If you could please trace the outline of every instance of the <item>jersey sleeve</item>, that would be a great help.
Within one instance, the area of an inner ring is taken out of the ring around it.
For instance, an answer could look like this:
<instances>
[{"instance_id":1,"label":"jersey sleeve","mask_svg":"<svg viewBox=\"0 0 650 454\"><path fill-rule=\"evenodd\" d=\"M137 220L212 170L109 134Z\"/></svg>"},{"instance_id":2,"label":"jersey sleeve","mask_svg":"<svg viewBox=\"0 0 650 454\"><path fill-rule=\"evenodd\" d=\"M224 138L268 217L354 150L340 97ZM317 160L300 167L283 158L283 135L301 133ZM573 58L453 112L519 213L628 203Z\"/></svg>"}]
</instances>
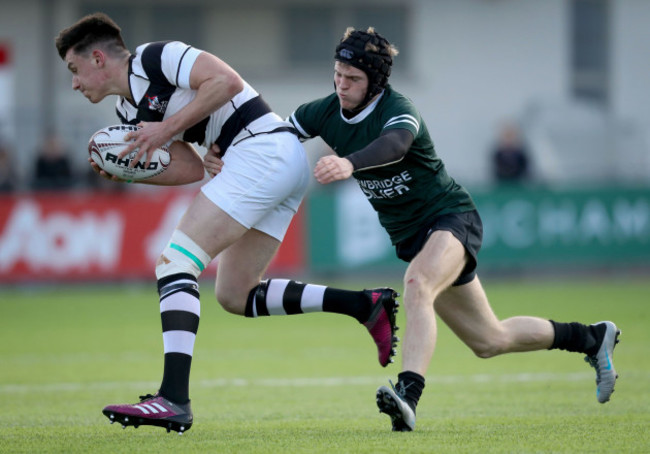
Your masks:
<instances>
[{"instance_id":1,"label":"jersey sleeve","mask_svg":"<svg viewBox=\"0 0 650 454\"><path fill-rule=\"evenodd\" d=\"M329 104L331 102L330 97L319 99L299 106L287 119L297 130L299 134L299 138L303 141L320 135L321 125Z\"/></svg>"},{"instance_id":2,"label":"jersey sleeve","mask_svg":"<svg viewBox=\"0 0 650 454\"><path fill-rule=\"evenodd\" d=\"M198 56L202 51L179 41L172 41L165 44L161 56L161 68L164 75L171 84L179 87L189 89L190 88L190 76L191 70Z\"/></svg>"},{"instance_id":3,"label":"jersey sleeve","mask_svg":"<svg viewBox=\"0 0 650 454\"><path fill-rule=\"evenodd\" d=\"M366 147L347 156L347 158L353 165L354 171L365 170L373 168L386 166L398 162L403 159L406 154L409 150L414 138L407 129L393 129L384 132L381 136L374 140Z\"/></svg>"},{"instance_id":4,"label":"jersey sleeve","mask_svg":"<svg viewBox=\"0 0 650 454\"><path fill-rule=\"evenodd\" d=\"M405 129L411 132L414 137L418 137L421 126L421 116L411 101L404 97L387 109L385 113L385 122L382 129L382 133L392 129Z\"/></svg>"},{"instance_id":5,"label":"jersey sleeve","mask_svg":"<svg viewBox=\"0 0 650 454\"><path fill-rule=\"evenodd\" d=\"M306 104L298 107L287 119L296 129L300 140L304 140L312 138L316 135L313 131L316 131L310 124L309 117L305 115Z\"/></svg>"}]
</instances>

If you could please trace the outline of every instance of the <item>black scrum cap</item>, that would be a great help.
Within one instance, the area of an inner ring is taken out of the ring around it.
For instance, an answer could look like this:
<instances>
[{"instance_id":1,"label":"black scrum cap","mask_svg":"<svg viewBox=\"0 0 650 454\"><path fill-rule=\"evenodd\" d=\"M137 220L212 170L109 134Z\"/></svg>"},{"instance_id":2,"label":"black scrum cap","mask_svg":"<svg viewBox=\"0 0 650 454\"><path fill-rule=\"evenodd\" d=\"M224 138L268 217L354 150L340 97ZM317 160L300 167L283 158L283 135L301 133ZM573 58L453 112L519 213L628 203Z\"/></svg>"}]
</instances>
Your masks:
<instances>
[{"instance_id":1,"label":"black scrum cap","mask_svg":"<svg viewBox=\"0 0 650 454\"><path fill-rule=\"evenodd\" d=\"M369 81L369 86L364 105L373 97L384 89L391 73L392 59L389 42L383 37L377 33L371 33L355 30L350 33L347 37L341 40L340 44L336 47L335 60L348 64L361 70L367 74ZM368 48L368 44L375 45Z\"/></svg>"}]
</instances>

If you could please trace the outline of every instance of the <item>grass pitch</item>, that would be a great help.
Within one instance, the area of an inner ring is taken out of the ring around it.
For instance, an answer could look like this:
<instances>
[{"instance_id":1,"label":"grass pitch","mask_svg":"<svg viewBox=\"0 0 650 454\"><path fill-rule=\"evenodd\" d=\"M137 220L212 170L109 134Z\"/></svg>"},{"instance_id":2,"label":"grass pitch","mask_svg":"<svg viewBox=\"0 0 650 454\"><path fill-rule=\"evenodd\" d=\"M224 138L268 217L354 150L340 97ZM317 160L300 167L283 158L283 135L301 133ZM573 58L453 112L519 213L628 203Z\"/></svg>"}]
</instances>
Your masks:
<instances>
[{"instance_id":1,"label":"grass pitch","mask_svg":"<svg viewBox=\"0 0 650 454\"><path fill-rule=\"evenodd\" d=\"M441 323L438 346L427 377L427 385L418 410L417 428L414 433L391 433L388 416L378 414L374 400L375 389L397 375L399 362L384 369L377 364L375 347L365 330L352 319L325 313L250 320L225 313L213 299L210 283L203 283L202 316L195 351L191 385L195 425L182 437L155 427L126 428L110 425L100 410L108 403L135 402L138 395L156 391L162 373L162 343L155 285L50 287L35 290L13 289L0 291L0 453L151 453L172 452L195 453L335 453L618 452L650 452L650 282L585 280L578 282L485 282L485 286L497 316L530 315L589 323L611 318L623 331L614 359L620 376L612 400L604 405L596 403L594 373L578 354L554 351L506 355L488 360L478 359ZM362 282L347 288L369 287L380 283ZM399 312L399 326L404 326L403 312Z\"/></svg>"}]
</instances>

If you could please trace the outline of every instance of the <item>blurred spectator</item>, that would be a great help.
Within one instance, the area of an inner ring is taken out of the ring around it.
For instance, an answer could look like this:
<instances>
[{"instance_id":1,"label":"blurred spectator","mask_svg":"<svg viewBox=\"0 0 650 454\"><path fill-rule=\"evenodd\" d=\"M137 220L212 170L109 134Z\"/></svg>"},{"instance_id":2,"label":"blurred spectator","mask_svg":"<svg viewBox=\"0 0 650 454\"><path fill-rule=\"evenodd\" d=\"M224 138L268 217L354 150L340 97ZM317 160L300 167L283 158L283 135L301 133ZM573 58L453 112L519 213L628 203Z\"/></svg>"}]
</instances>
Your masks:
<instances>
[{"instance_id":1,"label":"blurred spectator","mask_svg":"<svg viewBox=\"0 0 650 454\"><path fill-rule=\"evenodd\" d=\"M17 180L15 170L13 163L13 158L9 146L4 143L0 142L0 192L11 192L16 190L18 181Z\"/></svg>"},{"instance_id":2,"label":"blurred spectator","mask_svg":"<svg viewBox=\"0 0 650 454\"><path fill-rule=\"evenodd\" d=\"M73 186L74 183L71 163L66 149L58 136L54 134L49 134L45 139L38 151L34 171L32 182L32 188L36 190L51 189L67 189Z\"/></svg>"},{"instance_id":3,"label":"blurred spectator","mask_svg":"<svg viewBox=\"0 0 650 454\"><path fill-rule=\"evenodd\" d=\"M495 146L492 155L493 172L498 183L521 183L528 179L529 175L529 157L527 148L522 139L518 128L513 124L507 124L501 129L498 140Z\"/></svg>"}]
</instances>

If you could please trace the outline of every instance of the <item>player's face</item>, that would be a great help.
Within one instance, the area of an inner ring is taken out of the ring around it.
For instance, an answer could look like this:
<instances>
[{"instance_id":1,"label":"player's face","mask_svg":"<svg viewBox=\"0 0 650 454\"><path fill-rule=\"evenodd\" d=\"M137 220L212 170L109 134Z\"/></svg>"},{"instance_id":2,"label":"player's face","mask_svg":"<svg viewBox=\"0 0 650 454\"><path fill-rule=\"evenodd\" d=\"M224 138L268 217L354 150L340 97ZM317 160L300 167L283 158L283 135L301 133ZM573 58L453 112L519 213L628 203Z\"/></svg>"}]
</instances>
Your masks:
<instances>
[{"instance_id":1,"label":"player's face","mask_svg":"<svg viewBox=\"0 0 650 454\"><path fill-rule=\"evenodd\" d=\"M334 81L338 98L343 109L352 110L359 106L364 99L368 88L368 78L364 71L336 60L334 70Z\"/></svg>"},{"instance_id":2,"label":"player's face","mask_svg":"<svg viewBox=\"0 0 650 454\"><path fill-rule=\"evenodd\" d=\"M95 103L100 102L107 94L103 89L105 78L102 66L98 60L97 55L93 54L86 56L75 54L71 48L66 55L65 60L72 75L72 86L73 90L80 91L90 102Z\"/></svg>"}]
</instances>

